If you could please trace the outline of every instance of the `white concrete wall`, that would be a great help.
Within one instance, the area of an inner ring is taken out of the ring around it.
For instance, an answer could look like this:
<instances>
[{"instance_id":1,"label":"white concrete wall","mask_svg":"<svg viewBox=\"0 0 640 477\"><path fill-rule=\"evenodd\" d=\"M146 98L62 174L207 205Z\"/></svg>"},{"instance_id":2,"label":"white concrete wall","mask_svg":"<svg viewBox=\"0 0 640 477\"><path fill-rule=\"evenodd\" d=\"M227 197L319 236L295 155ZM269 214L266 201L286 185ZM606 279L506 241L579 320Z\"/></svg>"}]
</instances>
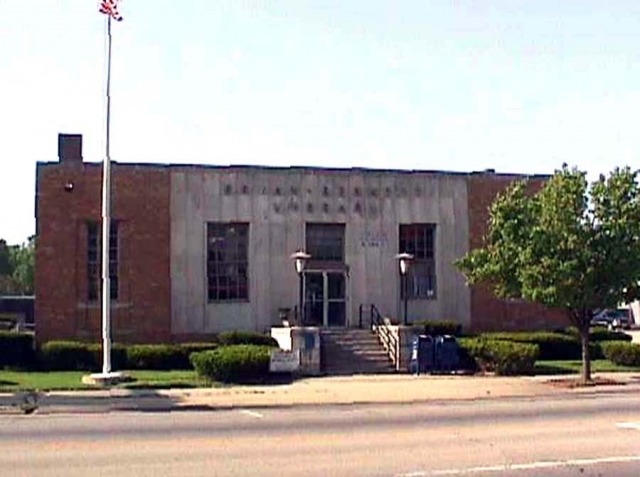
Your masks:
<instances>
[{"instance_id":1,"label":"white concrete wall","mask_svg":"<svg viewBox=\"0 0 640 477\"><path fill-rule=\"evenodd\" d=\"M298 280L289 257L292 252L305 246L304 231L306 222L345 223L345 262L349 266L347 318L350 326L357 326L359 305L374 303L386 315L401 316L397 262L399 224L420 223L436 223L436 246L437 298L432 300L409 301L409 310L411 319L453 319L468 325L470 318L470 296L463 277L450 262L466 253L469 241L466 176L440 173L414 173L350 170L185 167L172 168L171 216L172 333L209 333L232 329L268 330L271 325L278 324L278 307L294 307L297 303ZM249 222L249 301L234 303L208 303L206 291L206 222Z\"/></svg>"}]
</instances>

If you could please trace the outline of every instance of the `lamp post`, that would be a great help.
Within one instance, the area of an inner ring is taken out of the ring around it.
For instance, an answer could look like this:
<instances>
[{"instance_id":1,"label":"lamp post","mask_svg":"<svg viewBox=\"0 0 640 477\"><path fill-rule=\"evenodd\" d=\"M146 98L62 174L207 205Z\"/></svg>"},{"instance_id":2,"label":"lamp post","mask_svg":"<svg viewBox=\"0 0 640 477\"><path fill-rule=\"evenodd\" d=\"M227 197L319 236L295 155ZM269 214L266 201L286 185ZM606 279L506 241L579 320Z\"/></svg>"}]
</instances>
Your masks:
<instances>
[{"instance_id":1,"label":"lamp post","mask_svg":"<svg viewBox=\"0 0 640 477\"><path fill-rule=\"evenodd\" d=\"M289 257L294 261L295 270L299 277L299 314L300 320L299 324L301 327L304 323L303 290L303 274L307 261L311 256L303 251L302 250L298 250Z\"/></svg>"},{"instance_id":2,"label":"lamp post","mask_svg":"<svg viewBox=\"0 0 640 477\"><path fill-rule=\"evenodd\" d=\"M408 323L408 273L410 265L414 257L410 254L406 253L399 253L394 257L399 261L399 265L402 283L401 287L404 292L404 325L406 326Z\"/></svg>"}]
</instances>

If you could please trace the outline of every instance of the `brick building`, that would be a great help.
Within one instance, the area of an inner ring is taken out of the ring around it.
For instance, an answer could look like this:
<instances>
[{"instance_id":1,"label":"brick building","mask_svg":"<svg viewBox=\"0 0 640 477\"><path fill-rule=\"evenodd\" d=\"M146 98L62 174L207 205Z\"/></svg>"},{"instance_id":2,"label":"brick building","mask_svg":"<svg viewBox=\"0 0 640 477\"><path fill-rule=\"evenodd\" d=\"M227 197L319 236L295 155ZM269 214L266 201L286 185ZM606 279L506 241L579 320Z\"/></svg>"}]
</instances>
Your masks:
<instances>
[{"instance_id":1,"label":"brick building","mask_svg":"<svg viewBox=\"0 0 640 477\"><path fill-rule=\"evenodd\" d=\"M199 339L227 329L265 330L278 323L283 309L294 310L298 302L298 277L289 256L301 248L311 255L303 276L305 322L323 327L357 327L360 305L374 304L386 315L400 318L403 295L395 254L407 251L415 256L407 288L410 319L454 319L473 330L551 328L564 324L559 314L528 303L497 300L485 287L469 287L451 262L480 244L487 225L488 207L496 194L520 176L489 172L471 173L295 167L201 166L114 163L112 171L112 228L111 232L112 324L113 338L121 342L161 342ZM83 163L81 136L59 135L59 161L38 164L36 187L37 248L36 253L36 332L39 342L55 339L97 340L100 335L100 263L101 163ZM533 187L539 187L547 176L528 176Z\"/></svg>"}]
</instances>

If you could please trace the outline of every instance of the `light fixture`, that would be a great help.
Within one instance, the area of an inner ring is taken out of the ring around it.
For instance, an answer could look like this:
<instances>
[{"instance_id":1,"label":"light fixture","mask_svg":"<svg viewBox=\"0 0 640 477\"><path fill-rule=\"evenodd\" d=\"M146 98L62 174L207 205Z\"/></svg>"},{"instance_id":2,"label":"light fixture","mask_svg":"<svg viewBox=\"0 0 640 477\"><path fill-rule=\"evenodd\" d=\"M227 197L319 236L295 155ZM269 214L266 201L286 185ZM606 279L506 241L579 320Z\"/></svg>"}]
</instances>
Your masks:
<instances>
[{"instance_id":1,"label":"light fixture","mask_svg":"<svg viewBox=\"0 0 640 477\"><path fill-rule=\"evenodd\" d=\"M295 270L299 277L299 304L298 325L303 327L304 323L304 315L303 278L303 274L306 264L306 263L311 256L302 250L298 250L289 257L294 261Z\"/></svg>"},{"instance_id":2,"label":"light fixture","mask_svg":"<svg viewBox=\"0 0 640 477\"><path fill-rule=\"evenodd\" d=\"M295 269L298 274L302 274L305 268L307 260L311 257L310 255L301 250L298 250L289 257L294 261Z\"/></svg>"}]
</instances>

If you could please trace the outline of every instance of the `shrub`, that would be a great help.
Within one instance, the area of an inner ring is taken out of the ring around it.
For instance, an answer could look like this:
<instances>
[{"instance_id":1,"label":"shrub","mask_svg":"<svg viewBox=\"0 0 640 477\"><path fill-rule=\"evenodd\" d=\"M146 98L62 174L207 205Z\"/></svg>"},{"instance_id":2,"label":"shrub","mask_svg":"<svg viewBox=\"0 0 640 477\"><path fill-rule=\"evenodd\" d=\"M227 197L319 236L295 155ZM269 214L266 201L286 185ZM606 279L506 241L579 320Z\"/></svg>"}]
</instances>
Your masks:
<instances>
[{"instance_id":1,"label":"shrub","mask_svg":"<svg viewBox=\"0 0 640 477\"><path fill-rule=\"evenodd\" d=\"M179 369L189 368L188 355L185 349L177 345L155 344L139 344L135 345L131 345L126 348L127 362L127 368L132 369L151 369L156 370Z\"/></svg>"},{"instance_id":2,"label":"shrub","mask_svg":"<svg viewBox=\"0 0 640 477\"><path fill-rule=\"evenodd\" d=\"M127 362L127 353L126 348L124 345L113 343L111 349L111 365L113 369L122 369L126 368ZM92 343L94 344L87 344L88 348L93 355L93 359L96 369L101 368L103 363L103 357L102 344Z\"/></svg>"},{"instance_id":3,"label":"shrub","mask_svg":"<svg viewBox=\"0 0 640 477\"><path fill-rule=\"evenodd\" d=\"M560 333L550 332L500 332L496 333L487 333L482 335L485 339L507 341L518 343L533 344L539 346L539 359L544 360L576 360L581 359L582 352L581 344L579 338ZM592 357L598 357L598 349L597 345L592 345L590 349Z\"/></svg>"},{"instance_id":4,"label":"shrub","mask_svg":"<svg viewBox=\"0 0 640 477\"><path fill-rule=\"evenodd\" d=\"M533 374L536 360L539 354L539 349L537 345L517 342L495 340L480 338L468 338L460 340L460 345L462 351L461 359L465 359L465 355L474 359L478 368L488 371L493 371L499 375L514 375Z\"/></svg>"},{"instance_id":5,"label":"shrub","mask_svg":"<svg viewBox=\"0 0 640 477\"><path fill-rule=\"evenodd\" d=\"M131 345L126 348L126 366L130 369L146 369L157 370L180 369L191 369L191 364L189 357L194 352L215 349L218 345L214 343L188 343L184 344L159 344L151 345L147 344Z\"/></svg>"},{"instance_id":6,"label":"shrub","mask_svg":"<svg viewBox=\"0 0 640 477\"><path fill-rule=\"evenodd\" d=\"M268 335L260 333L247 331L230 331L228 332L224 332L218 335L218 341L220 345L238 345L242 344L267 346L274 347L278 347L277 341L272 337Z\"/></svg>"},{"instance_id":7,"label":"shrub","mask_svg":"<svg viewBox=\"0 0 640 477\"><path fill-rule=\"evenodd\" d=\"M180 344L187 356L187 358L194 352L206 351L215 349L219 346L217 342L193 342L187 343ZM191 369L191 362L187 359L187 369Z\"/></svg>"},{"instance_id":8,"label":"shrub","mask_svg":"<svg viewBox=\"0 0 640 477\"><path fill-rule=\"evenodd\" d=\"M602 344L602 349L604 357L617 365L628 366L640 366L640 345L626 342L621 342L611 341Z\"/></svg>"},{"instance_id":9,"label":"shrub","mask_svg":"<svg viewBox=\"0 0 640 477\"><path fill-rule=\"evenodd\" d=\"M96 358L100 345L93 345L86 343L67 341L51 341L42 345L39 353L40 363L44 369L51 370L95 370L101 362L96 360Z\"/></svg>"},{"instance_id":10,"label":"shrub","mask_svg":"<svg viewBox=\"0 0 640 477\"><path fill-rule=\"evenodd\" d=\"M198 375L214 380L227 383L238 382L252 382L268 376L271 346L260 345L232 345L220 347L214 350L193 353L190 359Z\"/></svg>"},{"instance_id":11,"label":"shrub","mask_svg":"<svg viewBox=\"0 0 640 477\"><path fill-rule=\"evenodd\" d=\"M423 333L427 335L434 336L445 335L460 336L462 333L462 326L461 324L451 320L433 321L424 320L422 321L414 322L413 325L423 327Z\"/></svg>"},{"instance_id":12,"label":"shrub","mask_svg":"<svg viewBox=\"0 0 640 477\"><path fill-rule=\"evenodd\" d=\"M8 367L25 368L31 368L35 363L35 356L33 335L28 333L6 332L0 330L0 368Z\"/></svg>"},{"instance_id":13,"label":"shrub","mask_svg":"<svg viewBox=\"0 0 640 477\"><path fill-rule=\"evenodd\" d=\"M615 341L632 342L632 336L623 332L610 330L600 326L590 328L590 341L594 342L609 341ZM564 330L565 333L578 339L580 338L578 329L575 327L569 327Z\"/></svg>"}]
</instances>

